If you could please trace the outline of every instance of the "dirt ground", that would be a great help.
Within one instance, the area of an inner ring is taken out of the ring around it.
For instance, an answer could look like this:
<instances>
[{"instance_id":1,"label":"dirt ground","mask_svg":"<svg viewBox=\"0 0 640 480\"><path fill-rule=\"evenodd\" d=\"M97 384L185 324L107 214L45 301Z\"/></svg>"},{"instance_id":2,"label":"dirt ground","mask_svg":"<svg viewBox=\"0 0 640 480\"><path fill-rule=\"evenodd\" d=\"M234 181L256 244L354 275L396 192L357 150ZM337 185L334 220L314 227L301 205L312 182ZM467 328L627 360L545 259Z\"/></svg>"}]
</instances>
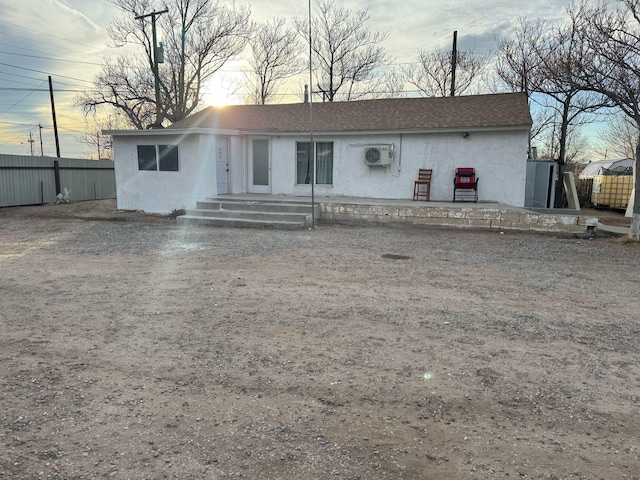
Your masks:
<instances>
[{"instance_id":1,"label":"dirt ground","mask_svg":"<svg viewBox=\"0 0 640 480\"><path fill-rule=\"evenodd\" d=\"M640 479L640 322L639 318L640 248L619 238L601 236L588 240L553 235L419 228L321 226L313 231L280 231L178 227L172 218L117 211L113 200L65 205L0 209L0 478L33 479L482 479L507 478L552 479Z\"/></svg>"}]
</instances>

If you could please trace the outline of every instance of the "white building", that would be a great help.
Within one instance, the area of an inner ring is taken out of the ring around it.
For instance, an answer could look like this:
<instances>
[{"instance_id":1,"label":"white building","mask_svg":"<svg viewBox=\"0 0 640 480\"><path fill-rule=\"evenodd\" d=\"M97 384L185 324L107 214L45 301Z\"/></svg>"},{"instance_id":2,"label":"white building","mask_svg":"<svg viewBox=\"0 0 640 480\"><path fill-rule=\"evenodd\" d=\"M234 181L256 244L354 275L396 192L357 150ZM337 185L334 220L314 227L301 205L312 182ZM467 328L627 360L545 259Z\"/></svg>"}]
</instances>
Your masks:
<instances>
[{"instance_id":1,"label":"white building","mask_svg":"<svg viewBox=\"0 0 640 480\"><path fill-rule=\"evenodd\" d=\"M597 176L608 175L632 175L632 173L634 163L634 159L626 158L625 159L609 160L604 160L589 162L580 173L579 178L582 179L591 179Z\"/></svg>"},{"instance_id":2,"label":"white building","mask_svg":"<svg viewBox=\"0 0 640 480\"><path fill-rule=\"evenodd\" d=\"M414 181L420 168L433 169L430 201L452 201L454 172L457 167L473 167L477 171L479 201L497 202L518 207L524 206L528 141L531 120L526 95L517 93L455 97L387 99L347 102L209 107L165 129L105 132L113 136L118 208L160 213L193 208L198 200L227 193L255 193L300 196L310 196L312 163L309 158L311 138L315 146L315 195L333 197L357 197L387 199L412 199Z\"/></svg>"}]
</instances>

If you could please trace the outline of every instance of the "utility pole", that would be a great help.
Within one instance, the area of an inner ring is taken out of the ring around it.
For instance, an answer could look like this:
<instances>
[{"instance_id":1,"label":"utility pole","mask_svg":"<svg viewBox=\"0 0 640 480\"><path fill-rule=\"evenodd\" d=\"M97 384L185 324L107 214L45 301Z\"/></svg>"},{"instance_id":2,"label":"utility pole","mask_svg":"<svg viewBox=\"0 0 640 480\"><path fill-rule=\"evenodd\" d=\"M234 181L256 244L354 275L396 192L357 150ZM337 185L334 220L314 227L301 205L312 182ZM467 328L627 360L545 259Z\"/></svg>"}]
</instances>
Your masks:
<instances>
[{"instance_id":1,"label":"utility pole","mask_svg":"<svg viewBox=\"0 0 640 480\"><path fill-rule=\"evenodd\" d=\"M452 66L452 70L451 91L450 96L455 96L456 69L457 63L457 31L453 31L453 40L452 57L451 62Z\"/></svg>"},{"instance_id":2,"label":"utility pole","mask_svg":"<svg viewBox=\"0 0 640 480\"><path fill-rule=\"evenodd\" d=\"M57 124L54 97L52 83L52 77L48 76L50 94L52 114L54 131L55 140L56 148L56 156L60 159L60 151L58 131Z\"/></svg>"},{"instance_id":3,"label":"utility pole","mask_svg":"<svg viewBox=\"0 0 640 480\"><path fill-rule=\"evenodd\" d=\"M40 123L39 126L39 130L40 142L41 152L41 156L44 156L43 151L43 146L42 131L43 127Z\"/></svg>"},{"instance_id":4,"label":"utility pole","mask_svg":"<svg viewBox=\"0 0 640 480\"><path fill-rule=\"evenodd\" d=\"M148 14L135 17L136 20L143 20L144 18L151 17L152 21L152 27L153 59L152 57L153 65L153 70L155 81L156 118L156 121L153 126L155 128L161 128L162 118L161 112L160 97L159 74L159 60L156 29L156 17L164 13L168 13L168 9L160 11L155 11Z\"/></svg>"},{"instance_id":5,"label":"utility pole","mask_svg":"<svg viewBox=\"0 0 640 480\"><path fill-rule=\"evenodd\" d=\"M312 43L312 13L311 0L309 0L308 3L309 37L309 86L310 90L309 99L309 119L310 141L309 159L311 163L311 174L312 176L310 181L311 187L311 191L312 223L311 228L316 229L315 206L315 190L314 186L316 181L315 176L315 157L314 134L313 111L313 82Z\"/></svg>"},{"instance_id":6,"label":"utility pole","mask_svg":"<svg viewBox=\"0 0 640 480\"><path fill-rule=\"evenodd\" d=\"M52 112L54 131L57 158L60 158L60 151L59 140L55 108L54 97L52 83L52 77L48 76L50 95ZM56 195L61 193L61 182L60 173L59 160L54 160L54 175Z\"/></svg>"},{"instance_id":7,"label":"utility pole","mask_svg":"<svg viewBox=\"0 0 640 480\"><path fill-rule=\"evenodd\" d=\"M29 138L28 142L30 145L30 151L32 157L33 155L33 144L35 141L32 137L32 132L29 132Z\"/></svg>"}]
</instances>

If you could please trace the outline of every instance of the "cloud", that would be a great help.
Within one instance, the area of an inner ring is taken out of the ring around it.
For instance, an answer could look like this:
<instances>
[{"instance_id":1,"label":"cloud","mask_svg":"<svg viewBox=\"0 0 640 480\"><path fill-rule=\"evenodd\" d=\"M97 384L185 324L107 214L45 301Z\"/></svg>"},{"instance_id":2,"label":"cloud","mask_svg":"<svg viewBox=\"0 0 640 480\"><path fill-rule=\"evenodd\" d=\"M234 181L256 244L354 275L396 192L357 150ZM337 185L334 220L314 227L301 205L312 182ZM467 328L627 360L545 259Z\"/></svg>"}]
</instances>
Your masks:
<instances>
[{"instance_id":1,"label":"cloud","mask_svg":"<svg viewBox=\"0 0 640 480\"><path fill-rule=\"evenodd\" d=\"M54 7L58 7L63 10L62 14L67 13L81 21L80 23L84 23L91 29L95 32L101 31L101 27L94 22L80 11L72 6L67 4L64 0L50 0ZM84 5L88 4L85 0Z\"/></svg>"}]
</instances>

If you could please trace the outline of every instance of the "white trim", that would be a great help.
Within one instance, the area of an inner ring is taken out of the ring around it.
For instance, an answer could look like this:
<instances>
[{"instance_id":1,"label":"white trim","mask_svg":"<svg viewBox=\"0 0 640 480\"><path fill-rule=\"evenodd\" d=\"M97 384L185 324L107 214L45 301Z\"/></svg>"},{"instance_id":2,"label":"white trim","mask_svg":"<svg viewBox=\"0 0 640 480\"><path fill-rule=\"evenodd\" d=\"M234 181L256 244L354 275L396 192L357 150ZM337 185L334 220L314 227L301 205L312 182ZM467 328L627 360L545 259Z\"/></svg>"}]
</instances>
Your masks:
<instances>
[{"instance_id":1,"label":"white trim","mask_svg":"<svg viewBox=\"0 0 640 480\"><path fill-rule=\"evenodd\" d=\"M160 129L138 130L103 130L103 135L123 136L179 135L180 136L202 134L226 135L277 136L298 136L305 135L306 132L274 131L266 130L262 131L236 130L208 128L199 128L190 129ZM526 131L530 130L530 126L489 126L487 127L454 127L423 129L374 130L336 131L318 131L313 133L322 136L343 136L366 135L388 135L411 134L438 134L442 133L481 132L518 131Z\"/></svg>"},{"instance_id":2,"label":"white trim","mask_svg":"<svg viewBox=\"0 0 640 480\"><path fill-rule=\"evenodd\" d=\"M159 135L163 136L170 135L179 136L203 134L210 135L210 134L223 135L239 135L243 133L238 130L226 129L195 128L191 129L158 129L136 130L103 130L102 135L121 136L148 136Z\"/></svg>"}]
</instances>

